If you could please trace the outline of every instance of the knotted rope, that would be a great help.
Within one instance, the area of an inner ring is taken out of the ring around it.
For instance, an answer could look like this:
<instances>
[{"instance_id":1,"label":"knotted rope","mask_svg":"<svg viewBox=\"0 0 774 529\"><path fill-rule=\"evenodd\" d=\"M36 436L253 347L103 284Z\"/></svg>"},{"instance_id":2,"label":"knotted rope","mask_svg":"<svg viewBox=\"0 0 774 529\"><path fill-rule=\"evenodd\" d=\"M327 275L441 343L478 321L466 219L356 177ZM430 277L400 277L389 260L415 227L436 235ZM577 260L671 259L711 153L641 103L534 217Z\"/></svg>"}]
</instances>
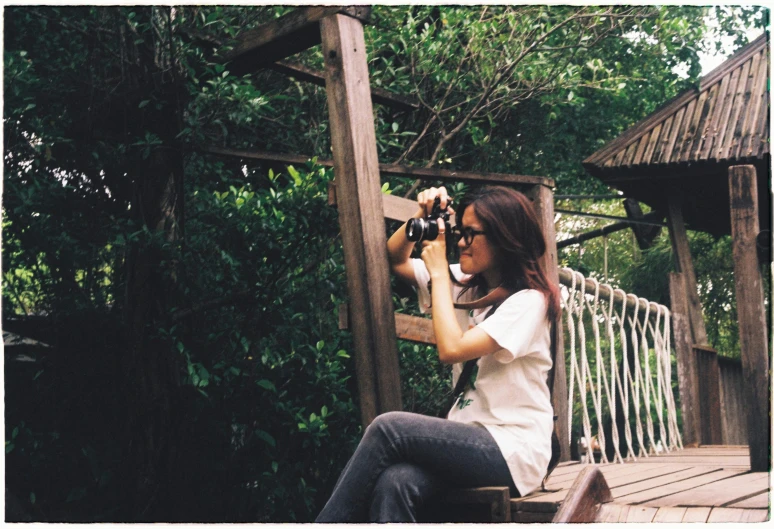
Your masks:
<instances>
[{"instance_id":1,"label":"knotted rope","mask_svg":"<svg viewBox=\"0 0 774 529\"><path fill-rule=\"evenodd\" d=\"M670 313L666 307L600 283L568 268L563 268L562 282L567 288L564 304L570 348L568 402L571 413L568 419L568 427L572 432L572 411L577 405L581 414L582 437L587 448L583 461L594 464L594 438L598 444L600 462L608 462L604 420L610 420L610 443L613 449L612 462L624 463L616 414L620 411L622 417L628 460L683 448L677 424L675 400L672 388ZM591 325L593 337L593 364L587 353L586 325ZM601 288L605 289L608 300L605 308L600 301ZM630 423L634 422L636 437L636 454ZM605 326L605 333L600 332L600 323Z\"/></svg>"}]
</instances>

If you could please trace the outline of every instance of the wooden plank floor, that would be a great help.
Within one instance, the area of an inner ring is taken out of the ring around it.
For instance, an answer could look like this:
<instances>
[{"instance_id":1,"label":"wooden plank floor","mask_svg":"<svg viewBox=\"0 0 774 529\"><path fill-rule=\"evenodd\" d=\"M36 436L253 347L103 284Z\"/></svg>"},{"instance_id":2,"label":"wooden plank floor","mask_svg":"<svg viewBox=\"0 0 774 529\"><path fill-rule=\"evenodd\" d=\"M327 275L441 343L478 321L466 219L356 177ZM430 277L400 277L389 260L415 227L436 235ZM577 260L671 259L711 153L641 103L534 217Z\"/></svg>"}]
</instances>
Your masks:
<instances>
[{"instance_id":1,"label":"wooden plank floor","mask_svg":"<svg viewBox=\"0 0 774 529\"><path fill-rule=\"evenodd\" d=\"M745 446L702 446L649 457L638 457L636 462L628 461L623 464L599 464L611 491L614 499L600 508L596 521L604 522L762 522L770 519L770 473L750 471L749 449ZM516 522L550 522L576 477L586 465L575 462L566 462L557 467L546 485L550 492L533 493L527 497L511 500L512 519Z\"/></svg>"}]
</instances>

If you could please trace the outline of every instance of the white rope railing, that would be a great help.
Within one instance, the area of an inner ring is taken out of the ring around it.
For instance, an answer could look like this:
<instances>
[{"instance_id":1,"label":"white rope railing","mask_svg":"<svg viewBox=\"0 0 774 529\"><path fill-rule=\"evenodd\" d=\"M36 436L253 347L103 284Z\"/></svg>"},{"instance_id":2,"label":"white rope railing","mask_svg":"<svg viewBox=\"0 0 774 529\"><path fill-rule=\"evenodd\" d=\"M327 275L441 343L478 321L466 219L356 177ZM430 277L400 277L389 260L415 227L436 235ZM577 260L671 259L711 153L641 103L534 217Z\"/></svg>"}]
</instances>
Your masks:
<instances>
[{"instance_id":1,"label":"white rope railing","mask_svg":"<svg viewBox=\"0 0 774 529\"><path fill-rule=\"evenodd\" d=\"M675 401L672 388L670 312L666 307L600 283L568 268L562 268L559 279L568 289L563 303L569 340L569 354L568 401L569 405L568 428L572 431L572 411L576 405L580 406L582 437L587 448L582 460L589 463L595 463L594 449L598 447L600 463L609 462L606 449L609 441L612 446L612 462L622 462L683 448L677 422ZM626 458L622 457L621 439L616 418L619 410L623 417ZM592 342L587 340L585 321L589 321L593 336L593 370L587 351ZM610 440L605 433L604 420L610 424ZM633 421L635 429L636 453L631 427ZM603 347L603 336L607 341L607 347ZM600 325L604 326L605 334L600 331Z\"/></svg>"}]
</instances>

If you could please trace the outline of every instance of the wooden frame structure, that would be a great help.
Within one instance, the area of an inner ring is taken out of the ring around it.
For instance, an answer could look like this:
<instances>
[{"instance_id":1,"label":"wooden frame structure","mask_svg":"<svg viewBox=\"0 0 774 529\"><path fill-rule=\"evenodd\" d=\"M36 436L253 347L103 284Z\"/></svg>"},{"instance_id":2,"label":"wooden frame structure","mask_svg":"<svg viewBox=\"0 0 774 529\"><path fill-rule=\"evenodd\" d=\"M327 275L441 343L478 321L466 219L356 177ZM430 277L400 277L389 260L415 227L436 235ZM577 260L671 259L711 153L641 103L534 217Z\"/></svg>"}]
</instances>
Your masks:
<instances>
[{"instance_id":1,"label":"wooden frame structure","mask_svg":"<svg viewBox=\"0 0 774 529\"><path fill-rule=\"evenodd\" d=\"M335 173L335 185L330 191L330 201L338 206L351 311L347 314L353 336L362 424L367 425L380 413L402 409L396 338L433 340L426 328L427 320L405 316L394 317L386 251L385 219L406 220L416 208L413 202L380 193L380 174L399 175L413 178L502 184L520 186L534 202L549 244L545 259L549 270L557 270L553 209L552 180L540 177L440 170L378 163L371 101L406 110L418 106L411 99L381 91L371 93L362 24L370 19L370 7L313 6L300 8L228 42L223 58L235 74L245 74L260 68L267 68L319 85L324 79L329 107L333 160L319 160L320 165L333 166ZM561 327L554 331L554 351L557 367L553 380L555 413L559 416L558 432L566 459L569 454L569 433L566 429L567 403L560 396L566 393ZM217 148L209 148L209 153L260 160L275 165L306 162L309 158L303 156ZM324 75L290 63L287 57L321 43L325 64ZM558 276L555 272L553 279L558 285Z\"/></svg>"},{"instance_id":2,"label":"wooden frame structure","mask_svg":"<svg viewBox=\"0 0 774 529\"><path fill-rule=\"evenodd\" d=\"M770 382L767 332L759 258L755 243L771 248L770 194L771 169L769 121L769 34L764 33L702 79L697 88L685 91L582 162L588 172L656 210L666 211L677 273L670 276L670 291L678 361L678 371L686 443L708 444L721 442L730 423L729 410L719 404L733 402L724 381L717 355L708 345L685 226L719 235L731 233L733 239L739 328L747 419L746 429L752 471L768 470L770 463Z\"/></svg>"}]
</instances>

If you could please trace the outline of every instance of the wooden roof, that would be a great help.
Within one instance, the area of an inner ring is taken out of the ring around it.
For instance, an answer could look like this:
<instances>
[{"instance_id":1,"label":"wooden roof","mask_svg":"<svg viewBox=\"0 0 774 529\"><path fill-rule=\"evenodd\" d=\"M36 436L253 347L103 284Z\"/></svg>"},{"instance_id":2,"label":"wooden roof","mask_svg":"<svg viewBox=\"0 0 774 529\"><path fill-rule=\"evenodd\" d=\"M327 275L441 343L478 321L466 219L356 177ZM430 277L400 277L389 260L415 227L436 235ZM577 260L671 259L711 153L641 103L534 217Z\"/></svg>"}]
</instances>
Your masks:
<instances>
[{"instance_id":1,"label":"wooden roof","mask_svg":"<svg viewBox=\"0 0 774 529\"><path fill-rule=\"evenodd\" d=\"M624 191L626 195L660 209L664 207L665 189L681 188L684 194L704 194L704 198L694 196L685 220L694 228L720 234L730 232L728 214L718 215L717 207L723 207L722 196L727 207L728 166L744 164L755 164L764 187L770 169L769 98L769 34L765 33L743 48L699 81L699 85L680 94L584 160L583 165L587 172L608 184ZM705 218L702 209L710 216Z\"/></svg>"}]
</instances>

